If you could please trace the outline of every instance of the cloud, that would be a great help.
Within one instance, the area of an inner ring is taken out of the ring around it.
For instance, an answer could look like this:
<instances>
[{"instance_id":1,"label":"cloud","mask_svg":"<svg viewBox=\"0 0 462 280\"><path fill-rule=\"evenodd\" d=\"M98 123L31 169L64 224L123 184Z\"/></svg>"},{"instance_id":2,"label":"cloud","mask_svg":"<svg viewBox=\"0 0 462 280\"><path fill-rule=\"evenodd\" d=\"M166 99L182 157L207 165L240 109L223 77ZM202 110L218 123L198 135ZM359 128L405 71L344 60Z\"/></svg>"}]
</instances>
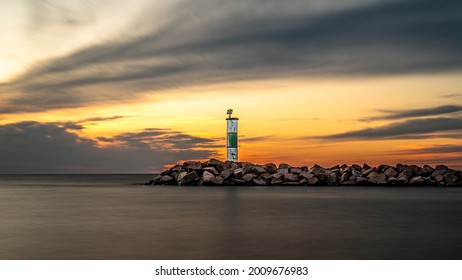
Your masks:
<instances>
[{"instance_id":1,"label":"cloud","mask_svg":"<svg viewBox=\"0 0 462 280\"><path fill-rule=\"evenodd\" d=\"M0 91L14 93L13 97L3 98L0 102L0 113L12 113L24 111L40 111L61 108L78 107L96 103L117 102L147 92L154 93L161 89L249 79L351 75L388 75L460 71L462 67L460 52L462 45L462 2L455 0L440 1L432 0L381 1L360 5L347 1L312 2L295 0L285 1L267 0L264 5L259 1L196 0L192 1L182 1L168 13L168 20L160 25L146 18L143 24L152 24L152 31L140 36L131 36L87 47L63 57L56 58L32 68L8 84L0 85ZM316 10L317 5L325 5L329 8ZM332 9L338 5L342 5L342 9Z\"/></svg>"},{"instance_id":2,"label":"cloud","mask_svg":"<svg viewBox=\"0 0 462 280\"><path fill-rule=\"evenodd\" d=\"M369 128L341 133L317 137L326 140L372 140L395 139L415 139L428 138L449 137L460 138L460 132L462 129L462 119L454 118L428 118L424 119L414 119L401 122L397 122L386 125L373 128ZM434 134L444 132L444 134Z\"/></svg>"},{"instance_id":3,"label":"cloud","mask_svg":"<svg viewBox=\"0 0 462 280\"><path fill-rule=\"evenodd\" d=\"M462 145L452 145L449 144L445 145L437 145L425 147L414 149L405 150L393 152L392 154L462 154Z\"/></svg>"},{"instance_id":4,"label":"cloud","mask_svg":"<svg viewBox=\"0 0 462 280\"><path fill-rule=\"evenodd\" d=\"M212 139L200 138L170 130L154 129L148 129L142 132L125 133L108 139L111 144L107 147L102 147L94 140L82 137L70 131L66 125L54 123L42 123L31 121L0 125L0 173L6 174L11 173L113 173L150 172L162 169L164 165L173 163L180 160L203 158L207 158L214 155L214 151L208 147L207 143L213 143ZM182 138L186 142L180 143Z\"/></svg>"},{"instance_id":5,"label":"cloud","mask_svg":"<svg viewBox=\"0 0 462 280\"><path fill-rule=\"evenodd\" d=\"M380 110L378 111L386 114L382 116L368 117L370 118L361 119L362 121L385 120L393 120L406 118L425 117L439 115L462 112L462 106L456 105L444 105L439 107L418 109L406 110Z\"/></svg>"}]
</instances>

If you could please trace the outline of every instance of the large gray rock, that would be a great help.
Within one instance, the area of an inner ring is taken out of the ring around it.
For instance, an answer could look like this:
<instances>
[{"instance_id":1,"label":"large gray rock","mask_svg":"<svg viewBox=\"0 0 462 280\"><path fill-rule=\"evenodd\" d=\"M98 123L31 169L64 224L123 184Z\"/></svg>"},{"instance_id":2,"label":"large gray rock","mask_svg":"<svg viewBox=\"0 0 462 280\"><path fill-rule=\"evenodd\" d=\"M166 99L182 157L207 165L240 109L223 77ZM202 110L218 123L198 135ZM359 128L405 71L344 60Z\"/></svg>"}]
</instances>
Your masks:
<instances>
[{"instance_id":1,"label":"large gray rock","mask_svg":"<svg viewBox=\"0 0 462 280\"><path fill-rule=\"evenodd\" d=\"M207 171L211 173L216 176L220 174L216 168L211 166L207 166L209 167L205 167L201 170L205 171L203 172Z\"/></svg>"},{"instance_id":2,"label":"large gray rock","mask_svg":"<svg viewBox=\"0 0 462 280\"><path fill-rule=\"evenodd\" d=\"M304 171L300 168L290 168L290 173L295 174L299 174Z\"/></svg>"},{"instance_id":3,"label":"large gray rock","mask_svg":"<svg viewBox=\"0 0 462 280\"><path fill-rule=\"evenodd\" d=\"M253 166L253 168L251 170L252 173L258 175L262 174L263 173L268 172L265 170L266 169L260 166Z\"/></svg>"},{"instance_id":4,"label":"large gray rock","mask_svg":"<svg viewBox=\"0 0 462 280\"><path fill-rule=\"evenodd\" d=\"M225 180L233 176L234 175L234 171L231 169L228 169L224 170L221 174L221 175Z\"/></svg>"},{"instance_id":5,"label":"large gray rock","mask_svg":"<svg viewBox=\"0 0 462 280\"><path fill-rule=\"evenodd\" d=\"M282 179L278 178L272 178L271 182L269 183L274 186L278 185L282 185L283 181Z\"/></svg>"},{"instance_id":6,"label":"large gray rock","mask_svg":"<svg viewBox=\"0 0 462 280\"><path fill-rule=\"evenodd\" d=\"M270 180L272 179L272 175L269 173L264 173L260 174L260 177L265 180Z\"/></svg>"},{"instance_id":7,"label":"large gray rock","mask_svg":"<svg viewBox=\"0 0 462 280\"><path fill-rule=\"evenodd\" d=\"M312 177L306 178L307 180L308 185L319 185L320 183L319 179L315 176L313 175Z\"/></svg>"},{"instance_id":8,"label":"large gray rock","mask_svg":"<svg viewBox=\"0 0 462 280\"><path fill-rule=\"evenodd\" d=\"M279 169L290 169L291 167L289 164L281 163L278 168Z\"/></svg>"},{"instance_id":9,"label":"large gray rock","mask_svg":"<svg viewBox=\"0 0 462 280\"><path fill-rule=\"evenodd\" d=\"M356 183L359 185L369 185L371 184L367 178L361 177L357 177L356 179Z\"/></svg>"},{"instance_id":10,"label":"large gray rock","mask_svg":"<svg viewBox=\"0 0 462 280\"><path fill-rule=\"evenodd\" d=\"M174 182L174 180L171 176L167 175L164 175L160 177L160 180L162 184L169 184Z\"/></svg>"},{"instance_id":11,"label":"large gray rock","mask_svg":"<svg viewBox=\"0 0 462 280\"><path fill-rule=\"evenodd\" d=\"M186 185L194 183L197 178L199 178L196 172L194 171L192 171L188 173L183 177L181 179L179 182L179 185Z\"/></svg>"},{"instance_id":12,"label":"large gray rock","mask_svg":"<svg viewBox=\"0 0 462 280\"><path fill-rule=\"evenodd\" d=\"M246 182L251 182L255 177L256 179L257 175L252 173L248 173L246 174L242 177L242 181L243 180Z\"/></svg>"},{"instance_id":13,"label":"large gray rock","mask_svg":"<svg viewBox=\"0 0 462 280\"><path fill-rule=\"evenodd\" d=\"M273 179L280 180L282 181L284 177L284 173L282 172L279 172L272 174Z\"/></svg>"},{"instance_id":14,"label":"large gray rock","mask_svg":"<svg viewBox=\"0 0 462 280\"><path fill-rule=\"evenodd\" d=\"M234 176L236 179L240 179L244 176L244 172L243 168L238 168L234 170Z\"/></svg>"},{"instance_id":15,"label":"large gray rock","mask_svg":"<svg viewBox=\"0 0 462 280\"><path fill-rule=\"evenodd\" d=\"M177 173L176 179L177 183L179 183L187 173L187 171L183 170L181 170L181 171Z\"/></svg>"},{"instance_id":16,"label":"large gray rock","mask_svg":"<svg viewBox=\"0 0 462 280\"><path fill-rule=\"evenodd\" d=\"M275 164L271 163L267 164L266 163L263 167L267 172L272 174L277 172L277 169Z\"/></svg>"},{"instance_id":17,"label":"large gray rock","mask_svg":"<svg viewBox=\"0 0 462 280\"><path fill-rule=\"evenodd\" d=\"M409 183L411 185L422 185L424 184L424 180L422 176L418 176L411 178L411 179Z\"/></svg>"},{"instance_id":18,"label":"large gray rock","mask_svg":"<svg viewBox=\"0 0 462 280\"><path fill-rule=\"evenodd\" d=\"M448 183L456 183L458 180L457 176L454 174L449 173L445 173L444 176L445 182Z\"/></svg>"},{"instance_id":19,"label":"large gray rock","mask_svg":"<svg viewBox=\"0 0 462 280\"><path fill-rule=\"evenodd\" d=\"M405 174L408 172L404 171L397 177L397 183L400 185L405 185L409 183L409 177Z\"/></svg>"},{"instance_id":20,"label":"large gray rock","mask_svg":"<svg viewBox=\"0 0 462 280\"><path fill-rule=\"evenodd\" d=\"M285 172L283 181L286 182L298 182L299 180L299 176L296 174L286 173Z\"/></svg>"},{"instance_id":21,"label":"large gray rock","mask_svg":"<svg viewBox=\"0 0 462 280\"><path fill-rule=\"evenodd\" d=\"M262 179L258 178L258 179L256 178L254 179L253 180L253 184L254 184L258 186L263 186L267 185L266 181Z\"/></svg>"},{"instance_id":22,"label":"large gray rock","mask_svg":"<svg viewBox=\"0 0 462 280\"><path fill-rule=\"evenodd\" d=\"M212 183L212 181L215 177L215 175L208 171L204 171L202 175L202 180L204 184L208 184Z\"/></svg>"},{"instance_id":23,"label":"large gray rock","mask_svg":"<svg viewBox=\"0 0 462 280\"><path fill-rule=\"evenodd\" d=\"M330 173L326 173L326 177L325 181L327 185L333 185L337 184L337 173L335 172L328 172Z\"/></svg>"},{"instance_id":24,"label":"large gray rock","mask_svg":"<svg viewBox=\"0 0 462 280\"><path fill-rule=\"evenodd\" d=\"M387 184L387 182L385 174L380 174L376 172L371 172L367 177L368 180L373 184L383 185Z\"/></svg>"},{"instance_id":25,"label":"large gray rock","mask_svg":"<svg viewBox=\"0 0 462 280\"><path fill-rule=\"evenodd\" d=\"M385 174L387 178L396 177L398 174L399 173L395 170L396 169L390 166L391 167L386 168L383 173Z\"/></svg>"},{"instance_id":26,"label":"large gray rock","mask_svg":"<svg viewBox=\"0 0 462 280\"><path fill-rule=\"evenodd\" d=\"M340 178L340 182L339 180L340 184L341 184L347 181L348 181L349 177L350 177L348 173L346 172L342 174Z\"/></svg>"},{"instance_id":27,"label":"large gray rock","mask_svg":"<svg viewBox=\"0 0 462 280\"><path fill-rule=\"evenodd\" d=\"M318 165L314 165L310 170L310 172L316 175L323 173L324 173L325 169L324 171L324 168Z\"/></svg>"},{"instance_id":28,"label":"large gray rock","mask_svg":"<svg viewBox=\"0 0 462 280\"><path fill-rule=\"evenodd\" d=\"M212 181L213 184L216 185L222 185L224 181L224 178L220 176L216 176Z\"/></svg>"}]
</instances>

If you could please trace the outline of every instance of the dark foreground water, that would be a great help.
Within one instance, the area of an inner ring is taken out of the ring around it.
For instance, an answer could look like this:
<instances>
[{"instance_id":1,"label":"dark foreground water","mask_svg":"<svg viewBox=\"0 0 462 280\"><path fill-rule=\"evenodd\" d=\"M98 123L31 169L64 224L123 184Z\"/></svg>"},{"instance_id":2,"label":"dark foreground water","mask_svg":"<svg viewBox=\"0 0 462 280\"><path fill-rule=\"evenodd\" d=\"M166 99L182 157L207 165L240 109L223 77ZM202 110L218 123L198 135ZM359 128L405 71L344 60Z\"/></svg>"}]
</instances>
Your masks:
<instances>
[{"instance_id":1,"label":"dark foreground water","mask_svg":"<svg viewBox=\"0 0 462 280\"><path fill-rule=\"evenodd\" d=\"M10 176L0 175L0 259L462 259L462 188L390 188L368 187L268 187L159 187L135 185L149 180L151 175L112 175Z\"/></svg>"}]
</instances>

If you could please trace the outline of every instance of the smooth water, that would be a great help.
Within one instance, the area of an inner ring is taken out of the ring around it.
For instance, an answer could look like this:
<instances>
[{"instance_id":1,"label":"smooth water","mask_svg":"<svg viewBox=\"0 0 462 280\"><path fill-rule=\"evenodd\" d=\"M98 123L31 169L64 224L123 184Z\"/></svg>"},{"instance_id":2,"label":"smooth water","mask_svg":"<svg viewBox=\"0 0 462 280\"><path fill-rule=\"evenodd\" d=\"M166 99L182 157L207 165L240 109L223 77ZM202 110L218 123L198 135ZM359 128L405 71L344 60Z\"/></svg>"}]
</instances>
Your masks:
<instances>
[{"instance_id":1,"label":"smooth water","mask_svg":"<svg viewBox=\"0 0 462 280\"><path fill-rule=\"evenodd\" d=\"M462 259L462 188L419 188L345 187L180 187L142 186L152 175L0 175L0 259Z\"/></svg>"}]
</instances>

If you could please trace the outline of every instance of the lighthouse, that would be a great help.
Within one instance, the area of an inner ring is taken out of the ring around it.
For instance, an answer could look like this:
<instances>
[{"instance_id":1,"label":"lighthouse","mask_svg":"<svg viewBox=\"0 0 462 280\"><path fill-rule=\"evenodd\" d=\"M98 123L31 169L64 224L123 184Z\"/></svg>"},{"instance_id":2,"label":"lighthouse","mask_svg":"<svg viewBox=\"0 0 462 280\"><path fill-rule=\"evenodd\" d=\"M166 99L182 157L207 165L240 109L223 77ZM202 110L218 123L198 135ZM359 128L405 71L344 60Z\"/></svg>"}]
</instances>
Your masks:
<instances>
[{"instance_id":1,"label":"lighthouse","mask_svg":"<svg viewBox=\"0 0 462 280\"><path fill-rule=\"evenodd\" d=\"M238 118L236 118L232 117L233 110L228 108L227 113L230 116L226 119L227 121L227 160L230 161L238 161Z\"/></svg>"}]
</instances>

